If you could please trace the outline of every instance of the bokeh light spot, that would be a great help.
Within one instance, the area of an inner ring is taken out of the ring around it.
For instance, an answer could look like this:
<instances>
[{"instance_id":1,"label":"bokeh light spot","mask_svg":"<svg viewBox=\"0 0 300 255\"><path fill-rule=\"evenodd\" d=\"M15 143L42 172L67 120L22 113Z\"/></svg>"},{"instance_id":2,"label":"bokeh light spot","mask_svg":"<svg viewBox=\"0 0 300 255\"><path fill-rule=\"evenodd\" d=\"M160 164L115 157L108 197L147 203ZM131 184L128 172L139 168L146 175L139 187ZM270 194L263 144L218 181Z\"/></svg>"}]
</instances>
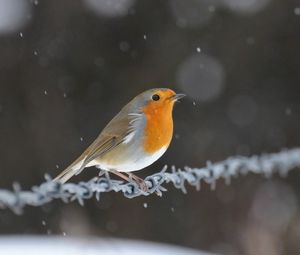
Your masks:
<instances>
[{"instance_id":1,"label":"bokeh light spot","mask_svg":"<svg viewBox=\"0 0 300 255\"><path fill-rule=\"evenodd\" d=\"M0 34L9 33L14 32L23 27L30 21L31 13L32 9L30 4L29 1L15 0L0 0ZM20 32L20 35L22 38L21 34Z\"/></svg>"},{"instance_id":2,"label":"bokeh light spot","mask_svg":"<svg viewBox=\"0 0 300 255\"><path fill-rule=\"evenodd\" d=\"M216 59L210 56L203 54L197 54L187 58L180 66L177 75L177 81L181 89L187 94L193 98L197 100L204 101L209 101L217 98L221 93L223 89L224 83L225 73L223 67L220 62Z\"/></svg>"},{"instance_id":3,"label":"bokeh light spot","mask_svg":"<svg viewBox=\"0 0 300 255\"><path fill-rule=\"evenodd\" d=\"M88 9L89 9L99 16L110 17L120 17L125 16L130 13L129 12L130 8L134 5L134 0L84 0L84 2Z\"/></svg>"}]
</instances>

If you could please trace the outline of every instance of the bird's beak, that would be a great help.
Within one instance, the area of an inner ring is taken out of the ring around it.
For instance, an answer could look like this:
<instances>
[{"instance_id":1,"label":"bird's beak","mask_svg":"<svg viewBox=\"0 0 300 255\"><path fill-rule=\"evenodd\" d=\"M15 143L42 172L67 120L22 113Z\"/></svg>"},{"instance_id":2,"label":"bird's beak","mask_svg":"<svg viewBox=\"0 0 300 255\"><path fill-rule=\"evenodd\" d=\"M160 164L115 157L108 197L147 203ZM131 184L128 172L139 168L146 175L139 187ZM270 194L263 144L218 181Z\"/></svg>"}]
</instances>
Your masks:
<instances>
[{"instance_id":1,"label":"bird's beak","mask_svg":"<svg viewBox=\"0 0 300 255\"><path fill-rule=\"evenodd\" d=\"M186 96L185 94L174 94L176 95L172 95L172 96L168 98L171 99L173 101L177 101L182 98Z\"/></svg>"}]
</instances>

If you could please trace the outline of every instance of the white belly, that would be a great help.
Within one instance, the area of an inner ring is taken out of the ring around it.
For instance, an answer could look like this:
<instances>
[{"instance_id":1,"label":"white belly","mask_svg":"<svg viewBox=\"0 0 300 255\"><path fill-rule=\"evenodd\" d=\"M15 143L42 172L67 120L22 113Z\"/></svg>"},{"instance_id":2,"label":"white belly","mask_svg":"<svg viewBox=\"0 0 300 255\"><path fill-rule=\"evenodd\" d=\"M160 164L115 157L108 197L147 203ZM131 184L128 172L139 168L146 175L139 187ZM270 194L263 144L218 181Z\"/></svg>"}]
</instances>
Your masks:
<instances>
[{"instance_id":1,"label":"white belly","mask_svg":"<svg viewBox=\"0 0 300 255\"><path fill-rule=\"evenodd\" d=\"M116 170L120 172L129 172L139 170L144 168L150 165L160 158L165 152L167 149L166 145L156 152L152 154L147 154L136 151L131 154L134 154L130 156L125 160L117 164L115 162L112 164L95 160L89 163L88 166L95 166L100 169L109 171L110 170Z\"/></svg>"}]
</instances>

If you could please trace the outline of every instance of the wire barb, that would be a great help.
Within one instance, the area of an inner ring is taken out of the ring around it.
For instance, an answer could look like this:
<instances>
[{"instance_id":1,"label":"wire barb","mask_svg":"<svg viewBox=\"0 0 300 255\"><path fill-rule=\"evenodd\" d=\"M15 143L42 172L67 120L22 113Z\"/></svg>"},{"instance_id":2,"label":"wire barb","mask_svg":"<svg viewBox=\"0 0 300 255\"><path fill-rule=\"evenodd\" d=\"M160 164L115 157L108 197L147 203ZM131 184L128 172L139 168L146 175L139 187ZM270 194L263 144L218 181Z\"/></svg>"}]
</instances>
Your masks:
<instances>
[{"instance_id":1,"label":"wire barb","mask_svg":"<svg viewBox=\"0 0 300 255\"><path fill-rule=\"evenodd\" d=\"M0 209L9 208L17 214L22 213L22 209L27 205L36 206L40 206L49 202L55 199L60 199L66 203L72 201L77 200L80 205L84 205L84 201L95 196L99 201L101 193L114 191L123 193L124 197L131 198L143 195L146 196L155 193L160 196L168 190L162 186L165 183L172 183L174 187L186 193L186 184L193 186L200 191L200 185L203 181L208 184L214 189L218 179L224 178L228 185L232 177L241 174L255 173L256 174L262 174L269 178L274 172L283 177L287 175L289 171L296 168L300 168L300 147L295 149L283 150L277 153L267 154L259 156L243 157L241 156L231 157L224 161L216 163L207 162L207 166L202 168L197 168L185 167L182 169L172 166L170 172L167 172L168 168L166 165L160 172L144 178L149 191L145 192L141 191L134 182L126 182L118 180L110 179L108 175L104 177L95 177L86 182L72 183L61 183L53 181L48 175L44 176L46 181L38 186L34 186L30 191L22 191L19 184L14 183L12 191L0 189Z\"/></svg>"}]
</instances>

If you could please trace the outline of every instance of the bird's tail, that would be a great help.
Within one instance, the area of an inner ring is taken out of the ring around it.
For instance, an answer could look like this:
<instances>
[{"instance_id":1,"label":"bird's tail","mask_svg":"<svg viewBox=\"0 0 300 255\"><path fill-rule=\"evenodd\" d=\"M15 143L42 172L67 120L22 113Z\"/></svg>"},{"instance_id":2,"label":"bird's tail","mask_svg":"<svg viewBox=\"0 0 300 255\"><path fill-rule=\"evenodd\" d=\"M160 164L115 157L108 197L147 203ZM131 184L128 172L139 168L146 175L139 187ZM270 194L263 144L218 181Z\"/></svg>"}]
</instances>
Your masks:
<instances>
[{"instance_id":1,"label":"bird's tail","mask_svg":"<svg viewBox=\"0 0 300 255\"><path fill-rule=\"evenodd\" d=\"M56 177L55 176L54 181L58 181L62 183L64 183L68 181L71 177L78 174L83 170L84 166L84 161L85 157L82 155L69 166L64 170Z\"/></svg>"}]
</instances>

